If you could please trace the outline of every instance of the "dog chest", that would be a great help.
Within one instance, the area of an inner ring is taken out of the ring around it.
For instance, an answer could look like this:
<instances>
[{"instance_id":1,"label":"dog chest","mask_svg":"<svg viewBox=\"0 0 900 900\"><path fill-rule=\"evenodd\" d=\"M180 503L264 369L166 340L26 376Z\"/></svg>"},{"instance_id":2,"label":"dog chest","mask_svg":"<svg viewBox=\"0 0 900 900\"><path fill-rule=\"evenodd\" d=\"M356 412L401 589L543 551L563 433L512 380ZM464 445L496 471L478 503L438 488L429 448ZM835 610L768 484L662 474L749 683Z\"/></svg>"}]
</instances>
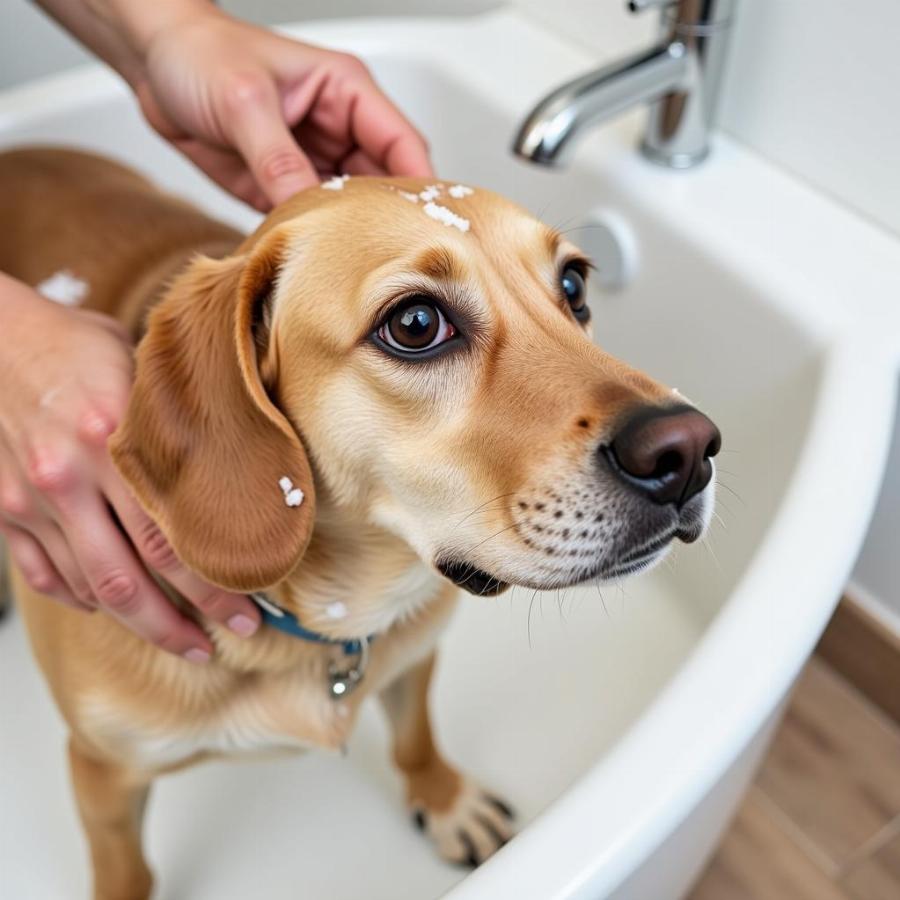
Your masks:
<instances>
[{"instance_id":1,"label":"dog chest","mask_svg":"<svg viewBox=\"0 0 900 900\"><path fill-rule=\"evenodd\" d=\"M87 733L108 752L135 768L150 771L168 769L204 756L248 756L304 750L315 747L336 748L345 744L354 717L347 703L330 700L320 686L298 684L265 690L245 692L213 713L201 717L187 712L154 718L96 694L81 703L81 719Z\"/></svg>"}]
</instances>

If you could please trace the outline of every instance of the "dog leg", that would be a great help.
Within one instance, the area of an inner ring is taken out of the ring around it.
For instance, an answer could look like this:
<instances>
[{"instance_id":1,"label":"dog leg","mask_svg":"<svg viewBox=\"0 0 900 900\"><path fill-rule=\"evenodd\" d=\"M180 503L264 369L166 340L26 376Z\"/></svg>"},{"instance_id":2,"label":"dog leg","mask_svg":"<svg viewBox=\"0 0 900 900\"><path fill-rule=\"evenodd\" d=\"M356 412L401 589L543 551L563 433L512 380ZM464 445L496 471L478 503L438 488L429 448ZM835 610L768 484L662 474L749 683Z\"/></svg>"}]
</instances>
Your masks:
<instances>
[{"instance_id":1,"label":"dog leg","mask_svg":"<svg viewBox=\"0 0 900 900\"><path fill-rule=\"evenodd\" d=\"M487 793L445 761L435 745L428 710L428 691L435 660L433 653L428 659L408 670L382 692L381 697L393 730L393 756L406 781L407 802L416 823L430 838L443 858L453 863L477 866L513 837L512 812L504 802Z\"/></svg>"},{"instance_id":2,"label":"dog leg","mask_svg":"<svg viewBox=\"0 0 900 900\"><path fill-rule=\"evenodd\" d=\"M150 782L136 777L123 768L88 755L80 748L76 739L69 739L69 753L72 776L78 807L88 839L93 866L94 900L148 900L152 887L152 876L144 858L141 845L141 825Z\"/></svg>"}]
</instances>

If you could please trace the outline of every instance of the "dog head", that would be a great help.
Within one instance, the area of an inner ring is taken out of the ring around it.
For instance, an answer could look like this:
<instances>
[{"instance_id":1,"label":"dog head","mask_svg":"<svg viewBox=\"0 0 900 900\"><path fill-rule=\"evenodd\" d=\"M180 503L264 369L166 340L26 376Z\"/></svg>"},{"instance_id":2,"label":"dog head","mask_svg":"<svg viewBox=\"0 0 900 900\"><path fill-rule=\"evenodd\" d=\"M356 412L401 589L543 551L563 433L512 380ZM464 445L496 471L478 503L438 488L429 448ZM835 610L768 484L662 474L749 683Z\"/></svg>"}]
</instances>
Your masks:
<instances>
[{"instance_id":1,"label":"dog head","mask_svg":"<svg viewBox=\"0 0 900 900\"><path fill-rule=\"evenodd\" d=\"M671 390L605 353L591 341L585 283L590 265L577 248L522 209L486 190L408 180L352 178L305 192L277 209L235 255L222 261L197 260L154 311L138 352L137 378L128 413L111 446L115 461L184 561L211 581L231 589L252 590L275 584L300 563L314 524L316 497L398 535L450 579L475 593L496 593L509 583L546 588L626 575L659 561L673 539L694 540L706 529L712 509L712 470L720 439L714 425ZM290 490L304 494L301 505L288 505Z\"/></svg>"}]
</instances>

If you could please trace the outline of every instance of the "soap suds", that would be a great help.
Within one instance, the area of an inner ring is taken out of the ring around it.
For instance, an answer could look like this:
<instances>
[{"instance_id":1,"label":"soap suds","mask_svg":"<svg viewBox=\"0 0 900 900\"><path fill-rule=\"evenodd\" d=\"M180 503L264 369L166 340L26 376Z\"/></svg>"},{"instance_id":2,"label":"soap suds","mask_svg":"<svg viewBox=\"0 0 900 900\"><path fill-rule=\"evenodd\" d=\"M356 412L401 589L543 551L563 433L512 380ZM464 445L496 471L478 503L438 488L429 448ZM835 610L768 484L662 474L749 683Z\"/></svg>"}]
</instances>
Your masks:
<instances>
[{"instance_id":1,"label":"soap suds","mask_svg":"<svg viewBox=\"0 0 900 900\"><path fill-rule=\"evenodd\" d=\"M330 190L342 190L344 186L345 182L349 180L350 176L345 174L346 175L336 175L326 181L321 183L320 187Z\"/></svg>"},{"instance_id":2,"label":"soap suds","mask_svg":"<svg viewBox=\"0 0 900 900\"><path fill-rule=\"evenodd\" d=\"M291 479L284 475L278 482L280 488L284 496L285 504L289 507L297 507L301 505L304 499L304 494L302 490L298 488L294 488Z\"/></svg>"},{"instance_id":3,"label":"soap suds","mask_svg":"<svg viewBox=\"0 0 900 900\"><path fill-rule=\"evenodd\" d=\"M441 194L442 186L438 184L433 185L427 185L425 189L419 193L419 197L424 201L429 202L438 198Z\"/></svg>"},{"instance_id":4,"label":"soap suds","mask_svg":"<svg viewBox=\"0 0 900 900\"><path fill-rule=\"evenodd\" d=\"M90 286L84 281L75 276L69 269L59 271L36 286L36 290L47 299L65 306L78 306L86 299Z\"/></svg>"},{"instance_id":5,"label":"soap suds","mask_svg":"<svg viewBox=\"0 0 900 900\"><path fill-rule=\"evenodd\" d=\"M296 488L285 494L285 502L288 507L297 507L302 504L304 497L302 490Z\"/></svg>"},{"instance_id":6,"label":"soap suds","mask_svg":"<svg viewBox=\"0 0 900 900\"><path fill-rule=\"evenodd\" d=\"M461 232L465 232L469 230L470 224L468 220L459 216L446 207L428 201L423 208L424 212L430 217L441 222L446 226L450 226L458 228Z\"/></svg>"},{"instance_id":7,"label":"soap suds","mask_svg":"<svg viewBox=\"0 0 900 900\"><path fill-rule=\"evenodd\" d=\"M326 614L332 619L341 619L347 617L347 607L342 601L334 601L326 606Z\"/></svg>"},{"instance_id":8,"label":"soap suds","mask_svg":"<svg viewBox=\"0 0 900 900\"><path fill-rule=\"evenodd\" d=\"M457 184L450 187L448 191L450 196L456 199L461 199L474 193L473 189L467 186L461 184Z\"/></svg>"}]
</instances>

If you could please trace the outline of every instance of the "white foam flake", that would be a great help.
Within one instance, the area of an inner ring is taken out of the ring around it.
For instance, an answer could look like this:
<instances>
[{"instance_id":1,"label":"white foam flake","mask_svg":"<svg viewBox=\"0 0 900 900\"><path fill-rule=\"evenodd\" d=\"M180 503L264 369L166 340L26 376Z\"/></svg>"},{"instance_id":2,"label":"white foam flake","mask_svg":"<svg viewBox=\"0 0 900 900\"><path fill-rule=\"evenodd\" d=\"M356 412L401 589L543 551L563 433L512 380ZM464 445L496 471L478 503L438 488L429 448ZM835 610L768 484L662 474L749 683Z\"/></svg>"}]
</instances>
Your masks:
<instances>
[{"instance_id":1,"label":"white foam flake","mask_svg":"<svg viewBox=\"0 0 900 900\"><path fill-rule=\"evenodd\" d=\"M455 227L462 232L466 232L470 229L470 224L468 220L456 214L446 207L432 202L427 202L423 208L424 212L430 217L442 223L446 226L450 226Z\"/></svg>"},{"instance_id":2,"label":"white foam flake","mask_svg":"<svg viewBox=\"0 0 900 900\"><path fill-rule=\"evenodd\" d=\"M345 183L349 180L350 176L345 174L346 175L336 175L326 181L322 182L320 186L324 189L331 190L342 190Z\"/></svg>"},{"instance_id":3,"label":"white foam flake","mask_svg":"<svg viewBox=\"0 0 900 900\"><path fill-rule=\"evenodd\" d=\"M78 306L86 299L90 286L83 280L74 275L70 270L66 269L58 272L38 284L35 289L47 299L65 306Z\"/></svg>"},{"instance_id":4,"label":"white foam flake","mask_svg":"<svg viewBox=\"0 0 900 900\"><path fill-rule=\"evenodd\" d=\"M345 618L347 616L348 612L346 605L340 601L335 601L328 604L325 611L329 618L337 620Z\"/></svg>"},{"instance_id":5,"label":"white foam flake","mask_svg":"<svg viewBox=\"0 0 900 900\"><path fill-rule=\"evenodd\" d=\"M285 502L288 507L299 507L302 503L304 499L304 493L298 487L285 494Z\"/></svg>"},{"instance_id":6,"label":"white foam flake","mask_svg":"<svg viewBox=\"0 0 900 900\"><path fill-rule=\"evenodd\" d=\"M399 193L403 198L413 203L418 203L419 199L419 195L415 193L400 190Z\"/></svg>"},{"instance_id":7,"label":"white foam flake","mask_svg":"<svg viewBox=\"0 0 900 900\"><path fill-rule=\"evenodd\" d=\"M304 499L304 494L301 489L293 487L293 483L289 477L283 476L278 483L280 488L284 496L285 504L289 507L297 507L301 505Z\"/></svg>"},{"instance_id":8,"label":"white foam flake","mask_svg":"<svg viewBox=\"0 0 900 900\"><path fill-rule=\"evenodd\" d=\"M448 192L450 196L456 199L462 199L473 194L474 190L466 185L456 184L449 188Z\"/></svg>"},{"instance_id":9,"label":"white foam flake","mask_svg":"<svg viewBox=\"0 0 900 900\"><path fill-rule=\"evenodd\" d=\"M424 201L428 202L436 199L440 196L442 189L442 185L438 184L433 185L428 185L419 193L419 197Z\"/></svg>"}]
</instances>

